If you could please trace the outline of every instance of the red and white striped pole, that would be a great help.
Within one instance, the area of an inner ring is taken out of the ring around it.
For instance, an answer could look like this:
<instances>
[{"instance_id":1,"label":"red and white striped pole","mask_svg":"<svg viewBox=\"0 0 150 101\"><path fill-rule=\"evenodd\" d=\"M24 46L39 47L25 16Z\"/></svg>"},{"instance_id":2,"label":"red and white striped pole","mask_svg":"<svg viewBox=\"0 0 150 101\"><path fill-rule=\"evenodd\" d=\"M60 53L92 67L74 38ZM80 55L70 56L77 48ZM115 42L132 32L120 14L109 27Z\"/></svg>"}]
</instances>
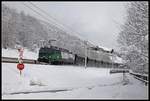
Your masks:
<instances>
[{"instance_id":1,"label":"red and white striped pole","mask_svg":"<svg viewBox=\"0 0 150 101\"><path fill-rule=\"evenodd\" d=\"M21 74L21 70L25 69L24 68L23 59L23 53L24 49L23 48L19 48L18 50L19 52L19 56L18 60L19 64L18 63L17 67L20 71L20 76Z\"/></svg>"}]
</instances>

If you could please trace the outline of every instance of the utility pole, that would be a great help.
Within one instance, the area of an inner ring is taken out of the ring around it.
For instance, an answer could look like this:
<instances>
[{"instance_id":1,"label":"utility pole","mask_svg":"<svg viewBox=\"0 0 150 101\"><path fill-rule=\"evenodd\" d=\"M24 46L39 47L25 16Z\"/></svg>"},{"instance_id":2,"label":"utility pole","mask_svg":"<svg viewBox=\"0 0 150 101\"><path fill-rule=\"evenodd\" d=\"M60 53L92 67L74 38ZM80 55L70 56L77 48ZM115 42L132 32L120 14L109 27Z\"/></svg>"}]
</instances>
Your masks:
<instances>
[{"instance_id":1,"label":"utility pole","mask_svg":"<svg viewBox=\"0 0 150 101\"><path fill-rule=\"evenodd\" d=\"M85 70L87 66L87 41L84 41L85 49Z\"/></svg>"},{"instance_id":2,"label":"utility pole","mask_svg":"<svg viewBox=\"0 0 150 101\"><path fill-rule=\"evenodd\" d=\"M112 55L112 70L113 68L113 53Z\"/></svg>"},{"instance_id":3,"label":"utility pole","mask_svg":"<svg viewBox=\"0 0 150 101\"><path fill-rule=\"evenodd\" d=\"M114 68L113 63L114 61L113 60L114 58L113 57L114 55L117 55L118 56L116 52L114 52L114 50L112 49L111 54L112 54L112 70ZM123 77L123 85L126 85L127 82L126 82L126 76L125 76L125 72L127 72L124 70L122 72L123 73L123 76L122 76ZM123 69L125 69L123 68Z\"/></svg>"},{"instance_id":4,"label":"utility pole","mask_svg":"<svg viewBox=\"0 0 150 101\"><path fill-rule=\"evenodd\" d=\"M113 58L113 54L114 50L112 49L110 53L112 57L112 70L113 68L113 61L114 63Z\"/></svg>"}]
</instances>

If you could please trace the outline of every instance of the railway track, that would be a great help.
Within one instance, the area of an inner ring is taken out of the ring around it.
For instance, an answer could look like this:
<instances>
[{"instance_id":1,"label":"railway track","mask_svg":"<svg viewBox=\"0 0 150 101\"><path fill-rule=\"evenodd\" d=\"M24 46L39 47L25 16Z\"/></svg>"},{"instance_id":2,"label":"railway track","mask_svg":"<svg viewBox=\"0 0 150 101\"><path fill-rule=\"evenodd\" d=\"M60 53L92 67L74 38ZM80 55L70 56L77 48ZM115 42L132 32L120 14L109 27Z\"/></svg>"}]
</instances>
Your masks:
<instances>
[{"instance_id":1,"label":"railway track","mask_svg":"<svg viewBox=\"0 0 150 101\"><path fill-rule=\"evenodd\" d=\"M4 57L2 57L1 61L7 63L18 63L18 58ZM24 64L25 63L32 64L40 64L37 60L29 59L23 59Z\"/></svg>"}]
</instances>

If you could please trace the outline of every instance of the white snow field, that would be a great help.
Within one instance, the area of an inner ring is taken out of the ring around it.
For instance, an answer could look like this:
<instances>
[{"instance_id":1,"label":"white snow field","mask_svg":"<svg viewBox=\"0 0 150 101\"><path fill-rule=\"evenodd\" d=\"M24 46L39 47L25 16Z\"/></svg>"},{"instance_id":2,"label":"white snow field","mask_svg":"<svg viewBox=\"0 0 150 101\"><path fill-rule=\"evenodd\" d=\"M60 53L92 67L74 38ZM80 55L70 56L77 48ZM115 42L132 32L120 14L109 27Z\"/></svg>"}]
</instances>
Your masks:
<instances>
[{"instance_id":1,"label":"white snow field","mask_svg":"<svg viewBox=\"0 0 150 101\"><path fill-rule=\"evenodd\" d=\"M5 99L64 99L69 98L74 99L72 98L79 99L91 99L89 98L96 99L148 99L148 86L146 86L141 82L132 77L131 75L127 74L127 78L129 81L127 85L122 85L124 84L122 76L122 74L109 74L109 69L105 68L101 68L89 67L85 69L84 67L70 66L41 65L31 64L25 64L25 68L22 72L22 74L20 77L19 71L16 66L18 65L15 63L2 63L2 98ZM19 54L17 50L13 49L2 49L2 57L14 57L18 58ZM37 59L38 55L38 53L36 53L32 52L27 49L24 49L23 59Z\"/></svg>"},{"instance_id":2,"label":"white snow field","mask_svg":"<svg viewBox=\"0 0 150 101\"><path fill-rule=\"evenodd\" d=\"M2 48L2 57L7 57L18 58L19 57L19 53L17 49L6 49ZM26 59L35 59L35 61L38 57L38 53L30 51L29 50L25 48L23 54L23 58Z\"/></svg>"},{"instance_id":3,"label":"white snow field","mask_svg":"<svg viewBox=\"0 0 150 101\"><path fill-rule=\"evenodd\" d=\"M109 69L105 68L101 68L89 67L85 69L84 67L70 66L62 66L56 65L58 66L50 65L43 65L29 64L25 64L25 68L22 72L22 74L20 77L19 71L16 66L18 64L14 63L2 63L2 99L148 99L148 86L145 86L142 82L137 80L127 73L126 72L127 79L130 81L125 85L123 85L122 79L122 74L118 73L119 74L109 74Z\"/></svg>"}]
</instances>

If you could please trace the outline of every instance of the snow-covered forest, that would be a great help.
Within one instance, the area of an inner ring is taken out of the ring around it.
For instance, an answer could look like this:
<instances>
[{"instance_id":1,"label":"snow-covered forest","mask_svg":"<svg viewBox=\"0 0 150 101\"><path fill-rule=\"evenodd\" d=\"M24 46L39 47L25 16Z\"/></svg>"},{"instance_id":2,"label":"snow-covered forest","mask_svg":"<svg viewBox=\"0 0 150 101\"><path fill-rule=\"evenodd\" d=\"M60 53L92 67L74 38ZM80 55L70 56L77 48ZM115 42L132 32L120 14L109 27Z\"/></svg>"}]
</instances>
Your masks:
<instances>
[{"instance_id":1,"label":"snow-covered forest","mask_svg":"<svg viewBox=\"0 0 150 101\"><path fill-rule=\"evenodd\" d=\"M125 24L121 26L122 30L119 34L118 39L118 43L120 44L120 48L122 53L122 59L123 57L126 61L126 64L133 70L136 72L144 73L148 73L148 48L149 50L148 43L148 35L149 37L148 30L148 2L131 2L127 7L127 15Z\"/></svg>"},{"instance_id":2,"label":"snow-covered forest","mask_svg":"<svg viewBox=\"0 0 150 101\"><path fill-rule=\"evenodd\" d=\"M4 5L2 5L2 47L5 48L15 48L15 45L18 44L22 45L24 47L28 47L26 48L32 49L34 43L38 43L40 39L41 40L46 40L48 35L48 34L44 29L43 27L38 20L34 18L29 15L25 15L24 12L18 13L14 10L16 9L11 9ZM37 44L36 44L37 46L39 45Z\"/></svg>"},{"instance_id":3,"label":"snow-covered forest","mask_svg":"<svg viewBox=\"0 0 150 101\"><path fill-rule=\"evenodd\" d=\"M33 51L39 48L43 45L47 45L49 40L51 40L53 39L57 41L52 42L52 45L67 49L74 53L79 54L82 56L86 55L83 53L85 52L84 48L84 41L75 36L70 34L55 26L49 23L38 19L29 15L26 15L23 11L19 13L15 9L11 9L5 5L3 3L2 6L2 48L15 48L15 46L19 44L20 45L29 49ZM97 52L88 50L88 54L89 56L94 58L99 55L98 54ZM88 43L88 47L93 46L92 44Z\"/></svg>"},{"instance_id":4,"label":"snow-covered forest","mask_svg":"<svg viewBox=\"0 0 150 101\"><path fill-rule=\"evenodd\" d=\"M85 56L85 47L84 40L82 40L76 36L64 31L56 26L47 22L43 21L29 15L26 15L23 11L19 13L14 9L10 8L3 4L2 5L2 48L11 48L13 49L17 46L15 45L20 45L27 48L32 51L34 51L41 47L43 45L48 45L49 40L57 40L51 43L51 44L58 47L67 49L72 52L76 54L80 54L81 56ZM110 59L108 56L108 54L105 54L101 52L99 52L88 50L88 54L87 55L92 58L103 58L105 62L106 61L110 61ZM89 47L94 46L94 45L88 42L87 47Z\"/></svg>"}]
</instances>

